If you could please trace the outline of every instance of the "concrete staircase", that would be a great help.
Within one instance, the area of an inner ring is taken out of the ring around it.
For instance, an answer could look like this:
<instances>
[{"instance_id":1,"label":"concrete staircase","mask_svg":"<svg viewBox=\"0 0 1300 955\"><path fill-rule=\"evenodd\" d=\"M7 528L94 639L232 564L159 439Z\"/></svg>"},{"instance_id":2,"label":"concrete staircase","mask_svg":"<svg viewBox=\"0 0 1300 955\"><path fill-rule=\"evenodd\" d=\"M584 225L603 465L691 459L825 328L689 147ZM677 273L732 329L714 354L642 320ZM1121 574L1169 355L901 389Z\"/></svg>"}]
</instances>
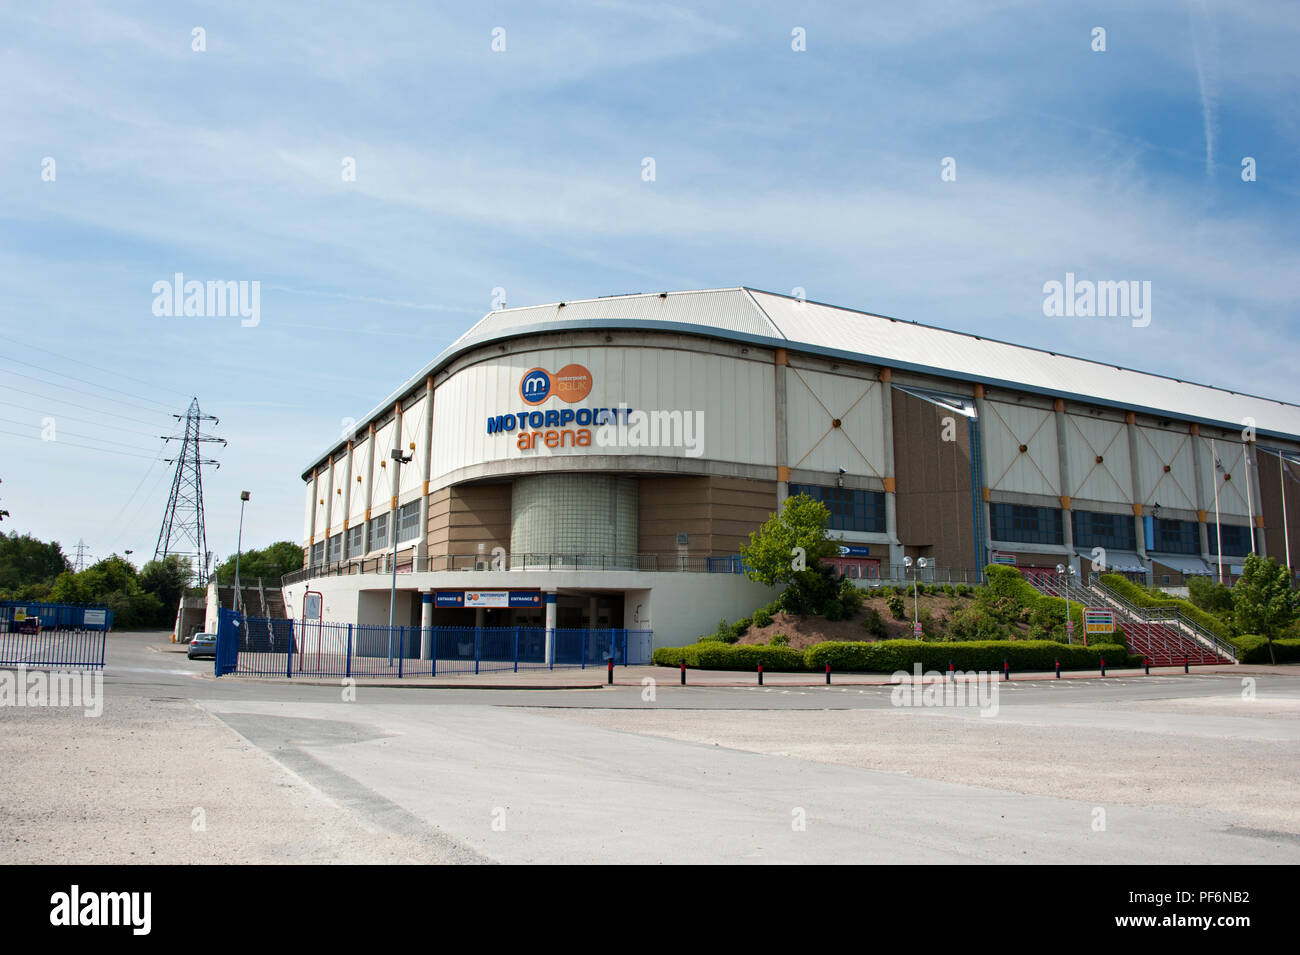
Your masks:
<instances>
[{"instance_id":1,"label":"concrete staircase","mask_svg":"<svg viewBox=\"0 0 1300 955\"><path fill-rule=\"evenodd\" d=\"M1236 663L1235 649L1176 609L1138 607L1101 582L1096 575L1091 575L1086 583L1069 586L1069 599L1086 606L1113 610L1118 623L1126 636L1130 652L1141 655L1153 666L1218 665ZM1065 586L1050 578L1040 577L1029 582L1040 592L1057 597L1065 596Z\"/></svg>"}]
</instances>

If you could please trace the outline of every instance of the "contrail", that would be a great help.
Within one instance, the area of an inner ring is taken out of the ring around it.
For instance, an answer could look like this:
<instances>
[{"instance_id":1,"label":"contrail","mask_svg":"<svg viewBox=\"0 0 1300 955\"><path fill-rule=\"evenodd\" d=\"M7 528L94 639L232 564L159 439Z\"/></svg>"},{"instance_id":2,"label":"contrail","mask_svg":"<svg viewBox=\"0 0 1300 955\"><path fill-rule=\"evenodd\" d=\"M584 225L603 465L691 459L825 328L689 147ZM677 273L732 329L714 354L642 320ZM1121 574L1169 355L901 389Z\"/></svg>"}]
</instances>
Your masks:
<instances>
[{"instance_id":1,"label":"contrail","mask_svg":"<svg viewBox=\"0 0 1300 955\"><path fill-rule=\"evenodd\" d=\"M1191 10L1193 50L1201 101L1206 149L1206 172L1208 177L1213 174L1215 166L1215 155L1218 119L1218 101L1217 58L1215 53L1212 21L1205 0L1196 0Z\"/></svg>"}]
</instances>

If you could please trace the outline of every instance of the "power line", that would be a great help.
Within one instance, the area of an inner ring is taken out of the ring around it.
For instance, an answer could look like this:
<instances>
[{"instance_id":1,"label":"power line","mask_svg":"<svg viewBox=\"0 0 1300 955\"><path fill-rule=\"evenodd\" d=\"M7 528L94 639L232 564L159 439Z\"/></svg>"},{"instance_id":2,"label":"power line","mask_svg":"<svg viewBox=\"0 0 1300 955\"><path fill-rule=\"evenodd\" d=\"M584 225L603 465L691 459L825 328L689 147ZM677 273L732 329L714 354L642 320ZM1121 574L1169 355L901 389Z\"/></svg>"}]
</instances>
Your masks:
<instances>
[{"instance_id":1,"label":"power line","mask_svg":"<svg viewBox=\"0 0 1300 955\"><path fill-rule=\"evenodd\" d=\"M43 346L39 346L4 335L0 335L0 339L7 340L26 348L44 352L57 358L87 367L92 369L118 378L132 381L152 387L182 395L188 399L193 397L187 392L164 386L122 374L120 370L108 369L56 352Z\"/></svg>"},{"instance_id":2,"label":"power line","mask_svg":"<svg viewBox=\"0 0 1300 955\"><path fill-rule=\"evenodd\" d=\"M96 383L87 379L69 375L64 371L51 369L5 355L0 354L0 360L8 361L65 378L81 382L103 390L117 393L158 405L170 411L171 405L149 398Z\"/></svg>"},{"instance_id":3,"label":"power line","mask_svg":"<svg viewBox=\"0 0 1300 955\"><path fill-rule=\"evenodd\" d=\"M0 429L0 434L6 434L30 440L40 441L47 445L60 445L67 447L79 448L104 453L108 453L148 459L151 455L116 450L109 448L102 448L79 444L60 440L56 441L44 441L38 436L24 434Z\"/></svg>"},{"instance_id":4,"label":"power line","mask_svg":"<svg viewBox=\"0 0 1300 955\"><path fill-rule=\"evenodd\" d=\"M104 396L72 387L61 382L52 382L45 379L15 371L8 371L7 374L31 380L40 383L66 389L75 393L87 395L98 400L106 400ZM168 410L162 411L153 408L149 408L118 400L116 404L153 414L174 414L167 405L161 406Z\"/></svg>"},{"instance_id":5,"label":"power line","mask_svg":"<svg viewBox=\"0 0 1300 955\"><path fill-rule=\"evenodd\" d=\"M135 418L106 411L76 403L63 398L58 398L40 394L16 388L10 387L8 390L44 400L68 405L73 407L103 415L119 418L152 427L154 423ZM166 414L163 412L148 411L148 413L157 414ZM53 384L44 381L40 383Z\"/></svg>"},{"instance_id":6,"label":"power line","mask_svg":"<svg viewBox=\"0 0 1300 955\"><path fill-rule=\"evenodd\" d=\"M131 450L142 451L147 451L148 449L100 438L92 435L87 435L69 431L63 431L62 433L70 436L113 445ZM42 425L35 425L20 421L0 417L0 422L8 423L30 428L42 429ZM55 438L42 439L51 444L58 443L57 430Z\"/></svg>"},{"instance_id":7,"label":"power line","mask_svg":"<svg viewBox=\"0 0 1300 955\"><path fill-rule=\"evenodd\" d=\"M105 427L113 431L124 431L128 434L140 434L147 438L159 438L162 436L151 431L141 431L132 427L123 427L119 425L105 425L103 421L92 421L88 418L80 418L72 414L59 413L60 420L73 421L81 421L83 425L95 425L95 427ZM38 414L49 414L49 408L30 408L23 404L19 404L15 401L6 401L0 398L0 404L7 404L22 411L29 411Z\"/></svg>"}]
</instances>

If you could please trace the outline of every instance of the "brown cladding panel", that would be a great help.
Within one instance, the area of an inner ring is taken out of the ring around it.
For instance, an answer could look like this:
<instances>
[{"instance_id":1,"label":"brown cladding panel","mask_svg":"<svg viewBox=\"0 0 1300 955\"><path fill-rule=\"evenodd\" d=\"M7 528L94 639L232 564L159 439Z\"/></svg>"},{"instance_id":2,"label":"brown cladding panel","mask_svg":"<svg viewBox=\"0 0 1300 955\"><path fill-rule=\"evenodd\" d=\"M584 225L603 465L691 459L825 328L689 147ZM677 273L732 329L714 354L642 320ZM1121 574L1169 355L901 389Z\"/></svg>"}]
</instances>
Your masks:
<instances>
[{"instance_id":1,"label":"brown cladding panel","mask_svg":"<svg viewBox=\"0 0 1300 955\"><path fill-rule=\"evenodd\" d=\"M972 500L969 422L962 415L894 389L892 394L898 536L905 546L926 548L941 568L972 568L976 560ZM952 440L943 440L950 423Z\"/></svg>"}]
</instances>

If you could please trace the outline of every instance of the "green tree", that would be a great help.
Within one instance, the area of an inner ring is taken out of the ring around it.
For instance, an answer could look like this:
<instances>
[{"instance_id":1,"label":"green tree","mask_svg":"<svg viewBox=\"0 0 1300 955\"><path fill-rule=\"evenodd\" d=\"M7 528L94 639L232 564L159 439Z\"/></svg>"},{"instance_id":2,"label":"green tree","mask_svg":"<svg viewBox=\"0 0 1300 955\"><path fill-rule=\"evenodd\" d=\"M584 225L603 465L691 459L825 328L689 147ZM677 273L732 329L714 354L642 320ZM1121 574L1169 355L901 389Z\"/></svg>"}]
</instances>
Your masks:
<instances>
[{"instance_id":1,"label":"green tree","mask_svg":"<svg viewBox=\"0 0 1300 955\"><path fill-rule=\"evenodd\" d=\"M759 531L751 533L748 544L741 544L741 558L750 579L772 586L786 585L781 600L784 609L799 614L820 613L826 600L835 598L837 583L830 568L821 566L821 560L838 552L837 544L830 539L828 529L830 513L822 503L801 494L787 498L781 511L772 515Z\"/></svg>"},{"instance_id":2,"label":"green tree","mask_svg":"<svg viewBox=\"0 0 1300 955\"><path fill-rule=\"evenodd\" d=\"M1231 622L1234 615L1233 592L1230 588L1208 577L1190 577L1187 582L1190 602L1200 609L1219 617L1226 622Z\"/></svg>"},{"instance_id":3,"label":"green tree","mask_svg":"<svg viewBox=\"0 0 1300 955\"><path fill-rule=\"evenodd\" d=\"M193 576L192 565L188 559L172 554L159 561L152 560L144 564L138 576L140 586L145 592L154 594L159 600L163 607L178 608L180 598L189 586Z\"/></svg>"},{"instance_id":4,"label":"green tree","mask_svg":"<svg viewBox=\"0 0 1300 955\"><path fill-rule=\"evenodd\" d=\"M829 539L829 512L823 504L801 493L787 499L781 511L771 515L759 531L750 533L749 544L741 544L740 553L750 579L772 586L793 583L801 571L816 569L820 560L837 553L837 545Z\"/></svg>"},{"instance_id":5,"label":"green tree","mask_svg":"<svg viewBox=\"0 0 1300 955\"><path fill-rule=\"evenodd\" d=\"M27 596L20 591L38 585L51 585L61 573L70 569L70 564L57 542L45 543L29 535L10 534L0 533L0 592L23 600Z\"/></svg>"},{"instance_id":6,"label":"green tree","mask_svg":"<svg viewBox=\"0 0 1300 955\"><path fill-rule=\"evenodd\" d=\"M293 570L300 570L303 565L303 550L300 544L289 541L279 541L263 549L249 549L238 556L241 583L246 585L260 578L278 585L281 576ZM231 555L216 568L214 575L222 586L233 585L235 577L236 555Z\"/></svg>"},{"instance_id":7,"label":"green tree","mask_svg":"<svg viewBox=\"0 0 1300 955\"><path fill-rule=\"evenodd\" d=\"M1272 642L1275 634L1280 634L1295 617L1300 601L1290 585L1288 570L1271 558L1263 558L1253 553L1246 557L1242 575L1232 589L1233 604L1238 628L1245 634L1260 634L1268 640L1271 662L1276 662Z\"/></svg>"}]
</instances>

